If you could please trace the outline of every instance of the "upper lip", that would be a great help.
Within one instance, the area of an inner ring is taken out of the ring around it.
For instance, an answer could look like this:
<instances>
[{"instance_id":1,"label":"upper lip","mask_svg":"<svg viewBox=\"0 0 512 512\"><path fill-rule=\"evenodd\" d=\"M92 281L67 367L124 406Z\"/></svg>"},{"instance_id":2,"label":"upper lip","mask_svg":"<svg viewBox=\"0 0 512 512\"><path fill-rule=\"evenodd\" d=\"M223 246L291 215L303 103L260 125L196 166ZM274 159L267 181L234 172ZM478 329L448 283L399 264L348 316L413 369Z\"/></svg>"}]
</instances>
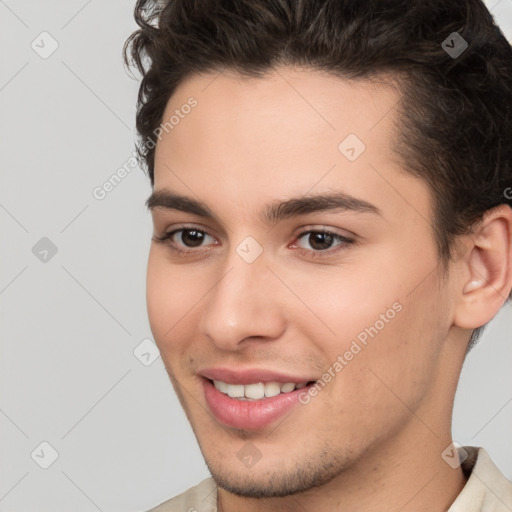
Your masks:
<instances>
[{"instance_id":1,"label":"upper lip","mask_svg":"<svg viewBox=\"0 0 512 512\"><path fill-rule=\"evenodd\" d=\"M266 369L253 368L245 369L235 369L224 367L213 367L200 370L198 374L208 379L220 381L230 384L249 384L263 382L295 383L297 384L316 380L315 378L307 377L279 372Z\"/></svg>"}]
</instances>

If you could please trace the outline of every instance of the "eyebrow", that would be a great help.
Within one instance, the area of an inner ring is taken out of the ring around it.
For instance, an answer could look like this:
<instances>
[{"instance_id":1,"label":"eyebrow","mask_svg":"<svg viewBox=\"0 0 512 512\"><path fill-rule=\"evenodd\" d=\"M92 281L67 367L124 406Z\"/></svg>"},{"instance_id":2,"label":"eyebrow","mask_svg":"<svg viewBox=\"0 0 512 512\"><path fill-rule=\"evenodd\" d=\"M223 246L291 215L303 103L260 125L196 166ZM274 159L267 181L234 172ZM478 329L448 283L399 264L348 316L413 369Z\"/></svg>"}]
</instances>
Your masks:
<instances>
[{"instance_id":1,"label":"eyebrow","mask_svg":"<svg viewBox=\"0 0 512 512\"><path fill-rule=\"evenodd\" d=\"M261 217L264 222L271 224L291 217L326 211L348 211L362 213L370 213L382 216L380 209L374 205L366 201L341 192L327 194L313 195L305 195L288 199L283 201L276 201L266 206ZM214 213L204 202L172 192L166 189L162 189L153 192L147 200L146 205L150 211L155 209L176 210L215 220L220 223L219 219Z\"/></svg>"}]
</instances>

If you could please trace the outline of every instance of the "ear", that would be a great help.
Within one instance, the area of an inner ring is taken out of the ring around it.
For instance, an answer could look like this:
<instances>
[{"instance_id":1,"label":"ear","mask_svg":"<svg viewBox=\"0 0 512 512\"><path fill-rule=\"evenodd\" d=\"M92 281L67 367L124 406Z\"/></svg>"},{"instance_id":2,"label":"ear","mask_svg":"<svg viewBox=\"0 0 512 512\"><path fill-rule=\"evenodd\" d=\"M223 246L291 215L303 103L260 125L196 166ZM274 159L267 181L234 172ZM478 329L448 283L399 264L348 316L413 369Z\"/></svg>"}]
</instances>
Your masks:
<instances>
[{"instance_id":1,"label":"ear","mask_svg":"<svg viewBox=\"0 0 512 512\"><path fill-rule=\"evenodd\" d=\"M454 325L465 329L475 329L490 321L498 312L509 296L512 286L512 209L507 205L501 205L485 213L482 221L468 238L466 247L467 251L462 259L457 262L457 266L461 266L460 271L461 278L458 283L458 291L454 314Z\"/></svg>"}]
</instances>

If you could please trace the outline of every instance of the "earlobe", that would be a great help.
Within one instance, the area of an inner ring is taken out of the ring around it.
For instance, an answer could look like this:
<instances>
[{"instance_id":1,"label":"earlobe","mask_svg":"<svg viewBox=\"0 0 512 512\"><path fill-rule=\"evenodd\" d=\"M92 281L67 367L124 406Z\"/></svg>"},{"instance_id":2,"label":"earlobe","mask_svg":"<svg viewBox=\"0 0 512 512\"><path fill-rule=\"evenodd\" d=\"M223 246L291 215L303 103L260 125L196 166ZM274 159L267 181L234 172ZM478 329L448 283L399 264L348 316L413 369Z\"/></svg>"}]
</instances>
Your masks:
<instances>
[{"instance_id":1,"label":"earlobe","mask_svg":"<svg viewBox=\"0 0 512 512\"><path fill-rule=\"evenodd\" d=\"M462 328L475 329L485 324L494 317L507 299L512 287L512 209L506 205L501 205L487 213L470 238L470 246L465 258L458 262L463 267L460 275L462 276L461 289L455 310L454 325Z\"/></svg>"}]
</instances>

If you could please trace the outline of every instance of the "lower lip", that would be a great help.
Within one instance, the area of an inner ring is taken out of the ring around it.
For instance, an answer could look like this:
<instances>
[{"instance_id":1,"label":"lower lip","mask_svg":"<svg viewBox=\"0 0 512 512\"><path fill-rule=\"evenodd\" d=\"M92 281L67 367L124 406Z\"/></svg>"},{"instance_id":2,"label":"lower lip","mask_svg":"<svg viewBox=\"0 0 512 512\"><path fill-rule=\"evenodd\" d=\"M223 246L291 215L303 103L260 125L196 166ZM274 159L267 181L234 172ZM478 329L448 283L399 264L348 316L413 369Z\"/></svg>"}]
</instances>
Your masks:
<instances>
[{"instance_id":1,"label":"lower lip","mask_svg":"<svg viewBox=\"0 0 512 512\"><path fill-rule=\"evenodd\" d=\"M283 393L274 397L265 398L260 400L240 400L232 398L216 389L212 382L207 379L203 379L203 387L206 401L215 418L221 423L232 428L252 430L264 428L282 417L299 403L299 394L307 388L297 389L291 392Z\"/></svg>"}]
</instances>

